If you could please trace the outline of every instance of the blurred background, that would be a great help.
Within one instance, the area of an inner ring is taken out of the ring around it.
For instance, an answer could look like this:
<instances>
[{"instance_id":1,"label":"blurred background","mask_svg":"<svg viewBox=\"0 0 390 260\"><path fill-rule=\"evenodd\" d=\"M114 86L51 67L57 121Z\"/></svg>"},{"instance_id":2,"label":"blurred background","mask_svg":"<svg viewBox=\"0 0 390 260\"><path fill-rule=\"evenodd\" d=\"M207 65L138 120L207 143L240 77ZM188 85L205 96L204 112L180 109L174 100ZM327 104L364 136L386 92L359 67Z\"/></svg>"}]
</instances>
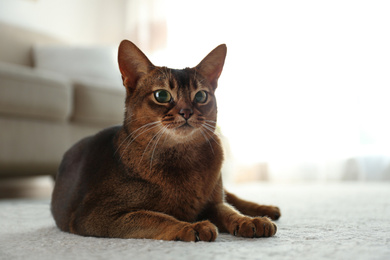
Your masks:
<instances>
[{"instance_id":1,"label":"blurred background","mask_svg":"<svg viewBox=\"0 0 390 260\"><path fill-rule=\"evenodd\" d=\"M0 124L0 174L3 192L8 193L16 177L53 175L63 153L73 142L106 126L121 122L124 92L116 63L116 49L122 39L129 39L141 48L155 65L179 68L194 66L218 44L227 43L228 54L217 92L219 115L218 123L224 137L227 157L224 173L226 182L268 181L273 182L390 181L390 15L390 3L386 1L355 0L303 1L199 0L195 1L157 0L0 0L0 70ZM56 80L56 89L66 86L59 101L37 109L37 104L44 103L51 97L45 98L39 82L49 79L51 85ZM101 105L103 99L109 109L88 111ZM40 86L33 92L26 82L33 82ZM27 95L24 101L19 101L21 93ZM96 118L91 113L98 113L103 118ZM26 81L21 86L19 80L24 77ZM31 80L39 73L37 81ZM62 108L54 107L61 102Z\"/></svg>"}]
</instances>

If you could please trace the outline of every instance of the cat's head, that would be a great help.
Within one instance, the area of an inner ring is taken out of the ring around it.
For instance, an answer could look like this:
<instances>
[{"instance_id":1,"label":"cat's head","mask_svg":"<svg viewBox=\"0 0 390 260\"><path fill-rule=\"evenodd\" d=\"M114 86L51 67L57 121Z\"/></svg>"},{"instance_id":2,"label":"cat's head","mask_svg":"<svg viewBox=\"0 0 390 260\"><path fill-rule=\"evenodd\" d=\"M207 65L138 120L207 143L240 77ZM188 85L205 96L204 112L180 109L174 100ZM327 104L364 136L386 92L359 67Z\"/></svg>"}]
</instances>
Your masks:
<instances>
[{"instance_id":1,"label":"cat's head","mask_svg":"<svg viewBox=\"0 0 390 260\"><path fill-rule=\"evenodd\" d=\"M126 110L124 124L133 135L154 135L154 138L162 138L177 142L184 142L198 138L206 138L215 130L217 117L217 107L215 95L218 79L222 71L227 51L226 45L220 45L208 54L196 67L179 70L162 67L154 66L145 55L131 41L123 40L119 47L118 60L124 86L127 90L126 103Z\"/></svg>"}]
</instances>

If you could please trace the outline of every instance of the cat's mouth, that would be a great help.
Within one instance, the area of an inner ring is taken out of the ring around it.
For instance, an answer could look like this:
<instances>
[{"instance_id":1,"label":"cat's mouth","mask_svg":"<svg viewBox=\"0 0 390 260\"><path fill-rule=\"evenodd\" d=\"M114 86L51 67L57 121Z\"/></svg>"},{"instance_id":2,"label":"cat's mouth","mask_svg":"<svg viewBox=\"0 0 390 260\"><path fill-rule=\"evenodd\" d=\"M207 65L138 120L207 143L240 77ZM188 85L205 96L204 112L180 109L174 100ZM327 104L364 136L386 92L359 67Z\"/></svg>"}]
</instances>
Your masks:
<instances>
[{"instance_id":1,"label":"cat's mouth","mask_svg":"<svg viewBox=\"0 0 390 260\"><path fill-rule=\"evenodd\" d=\"M193 120L177 120L179 121L174 121L167 124L166 125L168 130L169 128L171 132L174 136L179 137L187 138L196 132L197 129L199 128L198 123L197 121L193 122Z\"/></svg>"},{"instance_id":2,"label":"cat's mouth","mask_svg":"<svg viewBox=\"0 0 390 260\"><path fill-rule=\"evenodd\" d=\"M192 121L176 121L171 123L166 129L168 130L168 134L172 137L176 144L177 143L185 143L197 137L199 132L199 128L202 126L196 121L190 120Z\"/></svg>"},{"instance_id":3,"label":"cat's mouth","mask_svg":"<svg viewBox=\"0 0 390 260\"><path fill-rule=\"evenodd\" d=\"M187 120L183 121L177 121L171 122L167 124L168 128L178 130L194 129L195 127L192 123Z\"/></svg>"},{"instance_id":4,"label":"cat's mouth","mask_svg":"<svg viewBox=\"0 0 390 260\"><path fill-rule=\"evenodd\" d=\"M185 136L191 135L196 128L189 122L187 121L183 123L174 128L174 129L176 133L177 134Z\"/></svg>"},{"instance_id":5,"label":"cat's mouth","mask_svg":"<svg viewBox=\"0 0 390 260\"><path fill-rule=\"evenodd\" d=\"M178 131L183 133L184 134L188 134L192 132L195 129L188 121L184 123L176 128L177 131L178 129Z\"/></svg>"},{"instance_id":6,"label":"cat's mouth","mask_svg":"<svg viewBox=\"0 0 390 260\"><path fill-rule=\"evenodd\" d=\"M186 122L177 128L183 129L181 128L187 128L185 129L190 128L195 128L193 126L188 123L188 121Z\"/></svg>"}]
</instances>

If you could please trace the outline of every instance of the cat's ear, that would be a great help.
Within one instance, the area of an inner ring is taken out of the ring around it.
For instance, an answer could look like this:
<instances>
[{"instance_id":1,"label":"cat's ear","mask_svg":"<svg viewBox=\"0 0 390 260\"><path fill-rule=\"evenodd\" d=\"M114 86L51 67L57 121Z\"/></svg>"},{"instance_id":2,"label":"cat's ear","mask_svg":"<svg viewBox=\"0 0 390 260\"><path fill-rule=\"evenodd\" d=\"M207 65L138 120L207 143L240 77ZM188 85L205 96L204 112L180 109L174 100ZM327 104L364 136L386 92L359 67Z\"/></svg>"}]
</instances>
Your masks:
<instances>
[{"instance_id":1,"label":"cat's ear","mask_svg":"<svg viewBox=\"0 0 390 260\"><path fill-rule=\"evenodd\" d=\"M152 70L154 66L149 60L146 56L136 45L131 42L127 40L123 40L120 44L118 52L118 59L119 67L122 77L124 86L131 89L135 88L140 77L146 74L151 70Z\"/></svg>"},{"instance_id":2,"label":"cat's ear","mask_svg":"<svg viewBox=\"0 0 390 260\"><path fill-rule=\"evenodd\" d=\"M225 44L221 44L209 53L195 68L198 72L208 80L215 89L217 86L218 79L221 75L227 51L227 48Z\"/></svg>"}]
</instances>

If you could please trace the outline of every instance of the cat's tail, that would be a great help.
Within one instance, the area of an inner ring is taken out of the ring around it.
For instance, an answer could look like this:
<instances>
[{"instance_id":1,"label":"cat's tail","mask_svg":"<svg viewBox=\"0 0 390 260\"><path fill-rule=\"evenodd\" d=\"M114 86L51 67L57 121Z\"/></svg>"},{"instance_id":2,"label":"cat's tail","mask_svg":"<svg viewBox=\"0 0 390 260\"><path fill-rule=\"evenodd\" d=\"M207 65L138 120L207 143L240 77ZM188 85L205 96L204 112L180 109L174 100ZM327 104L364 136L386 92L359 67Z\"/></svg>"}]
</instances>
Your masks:
<instances>
[{"instance_id":1,"label":"cat's tail","mask_svg":"<svg viewBox=\"0 0 390 260\"><path fill-rule=\"evenodd\" d=\"M235 195L225 190L224 190L226 202L234 207L242 213L242 214L254 217L258 217L259 216L263 217L265 216L270 218L273 220L278 220L281 216L280 208L273 206L260 205L249 201L247 201L239 198Z\"/></svg>"}]
</instances>

